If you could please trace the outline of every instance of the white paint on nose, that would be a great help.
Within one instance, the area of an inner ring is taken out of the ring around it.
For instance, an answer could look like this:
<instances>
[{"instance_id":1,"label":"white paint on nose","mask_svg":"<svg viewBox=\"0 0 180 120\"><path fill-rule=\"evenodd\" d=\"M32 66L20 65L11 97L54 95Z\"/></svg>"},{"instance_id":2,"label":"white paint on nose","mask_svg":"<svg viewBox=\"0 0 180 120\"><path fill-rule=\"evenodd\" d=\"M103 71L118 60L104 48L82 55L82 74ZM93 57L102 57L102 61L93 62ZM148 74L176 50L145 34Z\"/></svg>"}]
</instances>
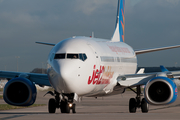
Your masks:
<instances>
[{"instance_id":1,"label":"white paint on nose","mask_svg":"<svg viewBox=\"0 0 180 120\"><path fill-rule=\"evenodd\" d=\"M73 93L77 91L75 91L78 83L76 82L79 81L78 78L78 73L80 65L80 60L66 60L66 61L61 60L57 62L59 63L56 65L59 65L55 67L59 68L57 70L57 72L59 75L60 80L63 81L64 85L65 85L66 91Z\"/></svg>"}]
</instances>

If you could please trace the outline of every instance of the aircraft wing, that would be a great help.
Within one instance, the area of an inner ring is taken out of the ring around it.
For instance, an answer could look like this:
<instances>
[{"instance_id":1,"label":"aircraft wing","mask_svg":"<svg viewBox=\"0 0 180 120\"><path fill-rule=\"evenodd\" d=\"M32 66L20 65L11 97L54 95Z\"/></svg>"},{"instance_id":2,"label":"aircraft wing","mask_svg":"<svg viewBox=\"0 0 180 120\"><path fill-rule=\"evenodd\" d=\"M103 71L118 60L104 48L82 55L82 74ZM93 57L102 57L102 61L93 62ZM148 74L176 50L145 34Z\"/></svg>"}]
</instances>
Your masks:
<instances>
[{"instance_id":1,"label":"aircraft wing","mask_svg":"<svg viewBox=\"0 0 180 120\"><path fill-rule=\"evenodd\" d=\"M156 76L156 74L155 73L149 74L145 74L147 73L143 74L135 74L120 76L122 75L118 76L117 80L120 85L124 87L132 87L140 85L144 85L150 80Z\"/></svg>"},{"instance_id":2,"label":"aircraft wing","mask_svg":"<svg viewBox=\"0 0 180 120\"><path fill-rule=\"evenodd\" d=\"M162 72L152 73L136 74L120 76L118 76L117 81L121 86L126 87L132 87L140 85L146 85L147 82L152 79L156 77L161 77L159 76L164 77L173 78L177 80L180 80L180 71L164 71Z\"/></svg>"},{"instance_id":3,"label":"aircraft wing","mask_svg":"<svg viewBox=\"0 0 180 120\"><path fill-rule=\"evenodd\" d=\"M180 45L177 45L173 46L164 47L156 48L149 49L139 50L135 50L136 55L146 53L158 51L165 50L169 49L178 48L180 47Z\"/></svg>"},{"instance_id":4,"label":"aircraft wing","mask_svg":"<svg viewBox=\"0 0 180 120\"><path fill-rule=\"evenodd\" d=\"M42 74L30 73L16 72L2 71L0 71L0 78L7 78L8 80L21 76L26 76L26 78L30 80L30 81L35 83L36 84L40 85L41 86L51 86L49 82L49 80L47 74Z\"/></svg>"}]
</instances>

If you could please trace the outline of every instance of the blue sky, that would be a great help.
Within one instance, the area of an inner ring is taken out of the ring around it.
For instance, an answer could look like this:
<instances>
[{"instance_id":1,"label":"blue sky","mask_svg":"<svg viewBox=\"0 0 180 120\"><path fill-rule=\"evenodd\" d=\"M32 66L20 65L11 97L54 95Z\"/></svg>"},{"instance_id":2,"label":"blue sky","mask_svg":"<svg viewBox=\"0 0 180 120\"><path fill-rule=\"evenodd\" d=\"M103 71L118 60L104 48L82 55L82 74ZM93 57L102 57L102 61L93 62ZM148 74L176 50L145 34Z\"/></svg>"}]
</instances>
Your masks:
<instances>
[{"instance_id":1,"label":"blue sky","mask_svg":"<svg viewBox=\"0 0 180 120\"><path fill-rule=\"evenodd\" d=\"M74 36L90 36L93 30L95 34L95 37L100 38L110 39L114 31L116 18L117 0L46 0L0 0L0 70L16 71L17 59L15 56L21 56L18 60L19 66L19 71L28 72L37 67L41 68L43 66L45 69L45 65L49 53L52 48L53 47L34 44L38 41L53 43L57 43L62 40ZM179 13L180 9L180 0L126 0L125 11L125 42L132 46L135 49L140 49L158 47L180 44L180 17ZM160 66L158 65L173 66L177 61L177 66L180 66L180 48L176 49L146 54L138 56L138 62L139 66Z\"/></svg>"}]
</instances>

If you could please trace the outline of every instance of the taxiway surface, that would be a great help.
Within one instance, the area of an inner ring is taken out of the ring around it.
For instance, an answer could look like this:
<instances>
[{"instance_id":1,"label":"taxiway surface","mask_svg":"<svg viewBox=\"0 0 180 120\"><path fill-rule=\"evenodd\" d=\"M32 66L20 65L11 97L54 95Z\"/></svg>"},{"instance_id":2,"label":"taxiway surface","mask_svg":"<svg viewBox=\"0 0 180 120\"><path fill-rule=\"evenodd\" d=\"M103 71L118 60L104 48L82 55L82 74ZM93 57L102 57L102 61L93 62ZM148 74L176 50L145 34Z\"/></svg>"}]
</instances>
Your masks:
<instances>
[{"instance_id":1,"label":"taxiway surface","mask_svg":"<svg viewBox=\"0 0 180 120\"><path fill-rule=\"evenodd\" d=\"M133 113L133 114L128 112L128 108L129 100L131 97L135 97L134 93L130 91L126 91L124 94L120 95L113 96L94 99L96 98L83 98L81 102L80 103L76 102L76 109L77 113L75 114L72 113L68 114L61 114L59 109L57 109L55 114L49 114L48 111L48 106L47 106L49 98L51 98L50 94L45 97L42 96L46 93L44 92L38 92L38 94L37 99L35 103L38 104L46 104L46 106L29 108L17 109L12 110L0 111L0 120L31 120L35 119L42 120L56 119L63 120L112 120L139 120L143 119L148 120L179 120L180 118L180 96L176 101L176 102L170 105L164 106L149 106L150 110L149 109L149 113L141 113L141 109L137 109L137 113ZM0 103L1 104L5 104L5 103L1 98Z\"/></svg>"}]
</instances>

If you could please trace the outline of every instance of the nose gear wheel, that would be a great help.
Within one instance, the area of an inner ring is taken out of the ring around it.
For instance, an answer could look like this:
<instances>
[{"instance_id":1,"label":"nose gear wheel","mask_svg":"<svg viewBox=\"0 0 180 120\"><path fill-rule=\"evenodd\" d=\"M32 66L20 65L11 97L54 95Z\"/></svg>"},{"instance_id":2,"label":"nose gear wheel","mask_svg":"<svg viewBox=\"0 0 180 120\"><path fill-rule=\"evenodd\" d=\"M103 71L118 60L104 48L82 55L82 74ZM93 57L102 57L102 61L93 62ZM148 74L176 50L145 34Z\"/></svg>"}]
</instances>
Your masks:
<instances>
[{"instance_id":1,"label":"nose gear wheel","mask_svg":"<svg viewBox=\"0 0 180 120\"><path fill-rule=\"evenodd\" d=\"M50 92L49 92L46 94L50 94L56 98L53 98L49 99L48 108L49 113L55 113L56 111L56 109L60 108L61 113L70 113L70 110L72 110L72 113L76 113L75 107L76 105L77 104L73 103L74 94L61 94L57 92L55 91L54 93ZM60 94L62 96L62 100L60 97Z\"/></svg>"}]
</instances>

